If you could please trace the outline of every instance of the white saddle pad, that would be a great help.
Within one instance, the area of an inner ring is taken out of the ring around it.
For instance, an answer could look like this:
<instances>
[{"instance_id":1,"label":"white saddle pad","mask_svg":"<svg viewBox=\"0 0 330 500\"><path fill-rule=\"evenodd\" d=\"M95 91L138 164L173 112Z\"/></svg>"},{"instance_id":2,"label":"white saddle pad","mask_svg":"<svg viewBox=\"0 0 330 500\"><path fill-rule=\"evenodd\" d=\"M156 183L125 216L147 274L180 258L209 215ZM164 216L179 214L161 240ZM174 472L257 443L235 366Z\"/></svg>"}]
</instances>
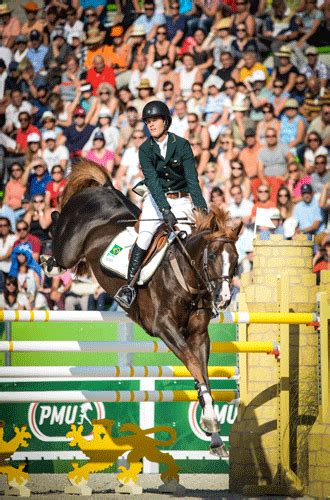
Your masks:
<instances>
[{"instance_id":1,"label":"white saddle pad","mask_svg":"<svg viewBox=\"0 0 330 500\"><path fill-rule=\"evenodd\" d=\"M128 266L129 260L129 253L136 240L138 235L133 227L128 227L118 234L111 242L103 254L100 261L103 267L120 277L127 279ZM166 243L162 249L154 255L154 256L142 269L139 276L138 285L142 285L148 282L160 264L168 248L175 238L175 234L171 233Z\"/></svg>"}]
</instances>

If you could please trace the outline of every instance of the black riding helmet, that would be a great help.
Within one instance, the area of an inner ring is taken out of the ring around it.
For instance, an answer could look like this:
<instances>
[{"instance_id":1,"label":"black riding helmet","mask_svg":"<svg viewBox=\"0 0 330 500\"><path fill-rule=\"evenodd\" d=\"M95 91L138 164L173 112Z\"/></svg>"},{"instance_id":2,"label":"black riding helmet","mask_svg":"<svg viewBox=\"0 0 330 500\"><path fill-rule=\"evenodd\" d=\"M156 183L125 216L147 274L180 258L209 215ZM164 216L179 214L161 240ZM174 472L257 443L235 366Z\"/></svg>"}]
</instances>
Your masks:
<instances>
[{"instance_id":1,"label":"black riding helmet","mask_svg":"<svg viewBox=\"0 0 330 500\"><path fill-rule=\"evenodd\" d=\"M172 118L169 109L166 104L161 101L155 101L148 102L143 109L142 116L142 120L145 122L148 118L157 117L162 117L165 121L165 127L167 131L172 123Z\"/></svg>"}]
</instances>

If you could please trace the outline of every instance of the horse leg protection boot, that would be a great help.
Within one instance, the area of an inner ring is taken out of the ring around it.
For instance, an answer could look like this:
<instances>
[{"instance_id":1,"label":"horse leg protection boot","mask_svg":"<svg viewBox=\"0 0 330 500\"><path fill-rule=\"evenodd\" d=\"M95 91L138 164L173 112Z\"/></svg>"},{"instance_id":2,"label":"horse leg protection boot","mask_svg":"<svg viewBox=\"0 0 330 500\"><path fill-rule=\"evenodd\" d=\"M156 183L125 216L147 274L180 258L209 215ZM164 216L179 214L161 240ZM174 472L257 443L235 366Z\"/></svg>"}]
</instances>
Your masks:
<instances>
[{"instance_id":1,"label":"horse leg protection boot","mask_svg":"<svg viewBox=\"0 0 330 500\"><path fill-rule=\"evenodd\" d=\"M147 251L142 249L136 244L133 247L129 263L128 270L128 274L127 278L128 284L121 287L118 291L114 298L119 304L121 306L125 308L129 308L134 301L136 296L136 292L133 284L132 287L132 282L136 274L141 266L143 259Z\"/></svg>"}]
</instances>

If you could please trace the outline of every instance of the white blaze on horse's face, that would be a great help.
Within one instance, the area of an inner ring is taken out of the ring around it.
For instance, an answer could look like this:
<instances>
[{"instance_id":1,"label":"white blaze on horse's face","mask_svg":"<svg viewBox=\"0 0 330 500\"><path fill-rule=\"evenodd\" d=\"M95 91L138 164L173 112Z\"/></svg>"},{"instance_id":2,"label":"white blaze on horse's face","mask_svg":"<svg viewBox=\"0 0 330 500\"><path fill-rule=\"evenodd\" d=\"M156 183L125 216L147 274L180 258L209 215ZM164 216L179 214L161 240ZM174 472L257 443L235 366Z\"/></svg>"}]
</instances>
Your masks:
<instances>
[{"instance_id":1,"label":"white blaze on horse's face","mask_svg":"<svg viewBox=\"0 0 330 500\"><path fill-rule=\"evenodd\" d=\"M219 304L220 308L226 307L229 303L231 299L230 287L228 282L227 280L223 280L221 285L220 294L219 292L220 297L220 301ZM222 276L229 276L230 264L230 258L229 253L225 250L223 250L222 255L222 260L223 264L222 269Z\"/></svg>"}]
</instances>

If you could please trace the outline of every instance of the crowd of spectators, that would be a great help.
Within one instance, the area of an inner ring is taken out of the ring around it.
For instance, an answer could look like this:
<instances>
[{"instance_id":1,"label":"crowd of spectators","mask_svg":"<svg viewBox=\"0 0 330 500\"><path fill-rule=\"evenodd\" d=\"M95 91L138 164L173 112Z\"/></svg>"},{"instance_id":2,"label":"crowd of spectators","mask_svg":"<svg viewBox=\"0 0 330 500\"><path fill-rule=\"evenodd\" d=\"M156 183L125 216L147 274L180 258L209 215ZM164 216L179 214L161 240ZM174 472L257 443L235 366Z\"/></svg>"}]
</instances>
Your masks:
<instances>
[{"instance_id":1,"label":"crowd of spectators","mask_svg":"<svg viewBox=\"0 0 330 500\"><path fill-rule=\"evenodd\" d=\"M2 189L0 205L0 307L13 308L103 309L117 307L90 275L77 280L70 271L57 278L45 278L40 263L40 255L51 253L51 214L58 206L73 164L83 157L98 163L110 176L115 186L136 203L141 202L131 189L142 177L137 150L149 134L141 118L142 109L150 100L159 99L167 104L174 116L170 130L190 141L205 199L229 211L235 222L243 219L244 227L238 242L240 273L253 267L253 237L258 208L268 209L273 227L258 225L257 229L263 239L274 233L293 240L301 232L315 238L314 272L328 267L330 243L328 215L330 203L330 180L329 161L330 129L329 68L326 63L329 57L330 1L323 0L46 0L44 5L29 1L20 7L22 15L17 17L6 3L0 3L0 162ZM239 288L239 275L234 284Z\"/></svg>"}]
</instances>

